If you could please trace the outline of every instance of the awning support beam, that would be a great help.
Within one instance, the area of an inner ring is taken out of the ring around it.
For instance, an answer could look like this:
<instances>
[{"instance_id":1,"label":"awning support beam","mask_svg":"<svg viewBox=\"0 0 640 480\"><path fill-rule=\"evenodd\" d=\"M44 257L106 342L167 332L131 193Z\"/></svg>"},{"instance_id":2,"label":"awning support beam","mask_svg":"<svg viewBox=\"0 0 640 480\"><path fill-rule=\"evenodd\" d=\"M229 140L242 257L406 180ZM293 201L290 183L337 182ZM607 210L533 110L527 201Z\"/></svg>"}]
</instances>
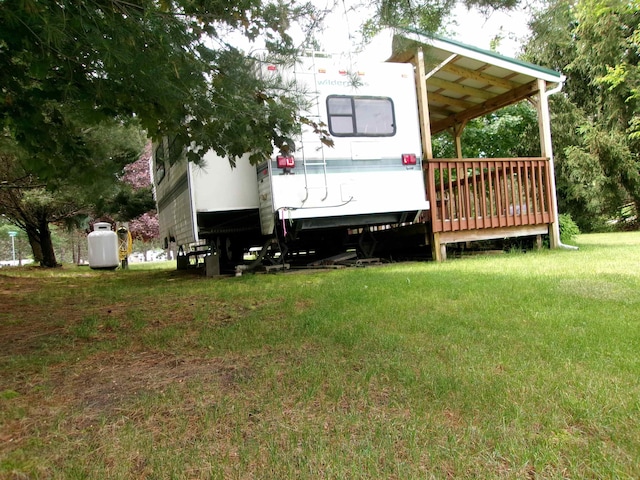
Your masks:
<instances>
[{"instance_id":1,"label":"awning support beam","mask_svg":"<svg viewBox=\"0 0 640 480\"><path fill-rule=\"evenodd\" d=\"M437 133L452 127L456 124L482 116L536 94L539 87L535 80L513 90L486 101L474 107L450 116L431 125L431 129L432 133Z\"/></svg>"},{"instance_id":2,"label":"awning support beam","mask_svg":"<svg viewBox=\"0 0 640 480\"><path fill-rule=\"evenodd\" d=\"M549 170L551 194L551 210L554 216L553 222L549 226L550 249L558 248L561 244L560 238L556 187L554 163L551 134L550 115L548 101L548 95L546 89L546 81L542 79L538 79L538 98L536 104L538 116L538 122L540 134L540 140L541 156L549 158Z\"/></svg>"}]
</instances>

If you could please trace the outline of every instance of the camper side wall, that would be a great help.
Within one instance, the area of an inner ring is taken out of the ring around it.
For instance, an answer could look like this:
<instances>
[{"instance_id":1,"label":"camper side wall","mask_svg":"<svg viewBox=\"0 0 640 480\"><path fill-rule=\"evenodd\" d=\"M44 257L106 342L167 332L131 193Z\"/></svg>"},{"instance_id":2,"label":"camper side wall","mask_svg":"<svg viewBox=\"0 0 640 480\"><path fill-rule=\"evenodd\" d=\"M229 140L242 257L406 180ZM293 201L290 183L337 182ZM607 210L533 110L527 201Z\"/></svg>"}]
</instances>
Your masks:
<instances>
[{"instance_id":1,"label":"camper side wall","mask_svg":"<svg viewBox=\"0 0 640 480\"><path fill-rule=\"evenodd\" d=\"M183 245L194 243L198 240L192 203L188 163L181 155L170 150L171 142L166 138L155 145L154 158L154 181L160 231L160 237L166 247L170 244Z\"/></svg>"},{"instance_id":2,"label":"camper side wall","mask_svg":"<svg viewBox=\"0 0 640 480\"><path fill-rule=\"evenodd\" d=\"M155 158L155 180L161 238L167 242L174 242L185 249L190 245L212 240L220 236L244 232L259 231L258 208L258 186L255 166L250 164L248 158L237 159L236 167L232 168L230 162L211 151L204 155L203 164L199 166L186 161L184 155L171 163L164 153L164 146L157 146Z\"/></svg>"}]
</instances>

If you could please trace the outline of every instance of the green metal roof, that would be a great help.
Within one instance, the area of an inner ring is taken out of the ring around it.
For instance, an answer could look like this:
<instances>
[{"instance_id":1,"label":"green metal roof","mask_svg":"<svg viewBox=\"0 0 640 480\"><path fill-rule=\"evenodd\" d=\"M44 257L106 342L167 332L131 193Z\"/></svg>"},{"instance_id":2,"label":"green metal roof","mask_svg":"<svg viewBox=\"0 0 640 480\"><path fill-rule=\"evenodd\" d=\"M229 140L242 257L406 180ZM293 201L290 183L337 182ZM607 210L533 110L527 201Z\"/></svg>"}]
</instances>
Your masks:
<instances>
[{"instance_id":1,"label":"green metal roof","mask_svg":"<svg viewBox=\"0 0 640 480\"><path fill-rule=\"evenodd\" d=\"M553 76L557 77L559 81L563 76L560 72L538 65L515 58L505 56L493 51L484 49L455 40L434 34L430 34L413 29L405 28L407 29L395 29L398 34L403 31L442 42L446 44L464 49L471 52L488 56L500 61L508 62L514 65L514 67L522 67L537 71L542 74Z\"/></svg>"}]
</instances>

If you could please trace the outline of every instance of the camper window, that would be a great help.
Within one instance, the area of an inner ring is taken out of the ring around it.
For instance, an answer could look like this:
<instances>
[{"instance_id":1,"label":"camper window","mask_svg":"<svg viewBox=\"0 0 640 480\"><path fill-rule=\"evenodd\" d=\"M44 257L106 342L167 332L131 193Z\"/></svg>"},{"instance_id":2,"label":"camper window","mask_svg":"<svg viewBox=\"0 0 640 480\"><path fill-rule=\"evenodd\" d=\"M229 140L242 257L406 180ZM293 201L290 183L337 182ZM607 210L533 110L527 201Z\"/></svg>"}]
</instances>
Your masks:
<instances>
[{"instance_id":1,"label":"camper window","mask_svg":"<svg viewBox=\"0 0 640 480\"><path fill-rule=\"evenodd\" d=\"M393 136L396 132L394 110L391 98L383 97L344 96L332 95L327 97L327 108L329 128L331 134L338 137L355 136Z\"/></svg>"},{"instance_id":2,"label":"camper window","mask_svg":"<svg viewBox=\"0 0 640 480\"><path fill-rule=\"evenodd\" d=\"M169 137L168 155L168 159L171 166L172 166L181 158L185 151L184 144L183 140L177 135Z\"/></svg>"},{"instance_id":3,"label":"camper window","mask_svg":"<svg viewBox=\"0 0 640 480\"><path fill-rule=\"evenodd\" d=\"M154 161L155 165L155 180L157 185L160 184L165 175L165 165L164 160L165 154L164 145L164 141L161 141L158 145L156 149Z\"/></svg>"}]
</instances>

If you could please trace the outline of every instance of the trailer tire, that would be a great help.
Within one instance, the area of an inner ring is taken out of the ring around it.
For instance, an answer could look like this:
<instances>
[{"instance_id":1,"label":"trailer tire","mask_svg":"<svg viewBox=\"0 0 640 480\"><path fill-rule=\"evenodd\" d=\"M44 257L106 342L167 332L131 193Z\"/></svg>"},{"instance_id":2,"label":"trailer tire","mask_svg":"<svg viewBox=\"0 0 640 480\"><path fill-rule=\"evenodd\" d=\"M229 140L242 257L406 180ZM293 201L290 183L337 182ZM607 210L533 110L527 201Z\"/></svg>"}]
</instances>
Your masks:
<instances>
[{"instance_id":1,"label":"trailer tire","mask_svg":"<svg viewBox=\"0 0 640 480\"><path fill-rule=\"evenodd\" d=\"M215 246L220 258L220 270L227 273L235 272L236 266L243 263L243 259L244 251L238 239L231 236L221 236L216 238Z\"/></svg>"}]
</instances>

